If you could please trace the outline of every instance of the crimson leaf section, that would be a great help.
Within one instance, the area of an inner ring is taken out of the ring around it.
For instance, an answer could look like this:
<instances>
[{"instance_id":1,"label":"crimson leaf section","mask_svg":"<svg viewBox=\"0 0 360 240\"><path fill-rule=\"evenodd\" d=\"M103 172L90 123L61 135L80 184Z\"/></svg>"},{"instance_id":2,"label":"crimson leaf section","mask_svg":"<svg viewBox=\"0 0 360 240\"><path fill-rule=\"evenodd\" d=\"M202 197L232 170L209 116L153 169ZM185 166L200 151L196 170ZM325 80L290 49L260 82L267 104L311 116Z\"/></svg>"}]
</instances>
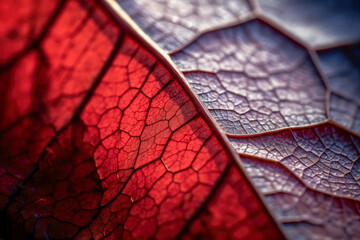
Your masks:
<instances>
[{"instance_id":1,"label":"crimson leaf section","mask_svg":"<svg viewBox=\"0 0 360 240\"><path fill-rule=\"evenodd\" d=\"M52 1L34 0L29 1L12 1L2 2L0 8L1 15L0 16L0 21L2 24L0 31L1 53L0 58L0 65L4 64L24 51L29 44L31 44L34 39L41 37L43 31L53 14L56 14L57 7L60 2L59 0ZM20 14L14 14L12 9L16 9Z\"/></svg>"},{"instance_id":2,"label":"crimson leaf section","mask_svg":"<svg viewBox=\"0 0 360 240\"><path fill-rule=\"evenodd\" d=\"M358 95L360 91L360 49L358 45L332 49L318 52L321 68L328 80L331 94L330 97L330 116L332 120L336 122L358 134L360 134L360 99Z\"/></svg>"},{"instance_id":3,"label":"crimson leaf section","mask_svg":"<svg viewBox=\"0 0 360 240\"><path fill-rule=\"evenodd\" d=\"M237 26L214 31L202 35L188 46L176 53L172 54L172 58L184 73L189 82L208 108L215 119L226 133L233 134L246 134L259 133L291 126L302 126L319 122L326 120L325 87L310 58L305 50L261 21L255 20Z\"/></svg>"},{"instance_id":4,"label":"crimson leaf section","mask_svg":"<svg viewBox=\"0 0 360 240\"><path fill-rule=\"evenodd\" d=\"M116 0L119 4L148 35L165 50L171 51L181 46L200 32L207 29L231 22L247 15L250 11L250 5L248 0L187 0L179 1L175 0L169 1L157 0L153 1L141 0Z\"/></svg>"},{"instance_id":5,"label":"crimson leaf section","mask_svg":"<svg viewBox=\"0 0 360 240\"><path fill-rule=\"evenodd\" d=\"M61 2L53 19L38 40L2 69L1 79L9 82L11 88L4 91L5 99L14 100L14 104L2 104L3 121L2 150L6 153L1 160L1 184L8 194L2 200L4 210L0 214L1 226L0 237L8 239L120 239L170 239L183 236L201 214L204 204L216 202L224 191L223 178L234 188L241 188L246 199L233 190L228 193L237 197L234 203L241 211L237 212L229 211L223 217L231 216L235 223L233 230L242 233L250 233L261 237L272 236L278 240L282 235L241 170L228 170L235 160L200 113L199 109L182 86L180 78L174 78L162 62L133 37L134 33L116 26L96 2L73 0ZM25 103L31 108L21 111L24 106L17 101L21 93L38 97L38 90L44 91L37 102L31 97ZM34 83L38 76L32 68L40 63L43 80L40 84ZM24 171L16 182L9 181L6 175L19 177L14 171ZM46 64L37 62L36 54L45 58ZM28 119L41 122L40 126L32 130L36 125ZM206 218L209 222L219 218L214 215ZM13 77L18 74L23 74L23 78ZM15 150L25 155L12 154ZM261 218L261 224L252 224ZM50 130L45 137L41 132ZM220 204L218 212L226 206ZM205 236L203 224L200 230ZM35 147L36 153L29 154ZM210 232L212 226L206 225ZM222 219L221 224L228 226Z\"/></svg>"},{"instance_id":6,"label":"crimson leaf section","mask_svg":"<svg viewBox=\"0 0 360 240\"><path fill-rule=\"evenodd\" d=\"M34 30L33 34L26 34L27 39L22 39L29 44L0 67L0 116L0 179L2 183L0 191L0 209L4 208L9 198L16 190L17 186L30 174L43 150L56 133L68 123L75 113L103 67L113 48L119 31L103 12L86 2L71 1L67 3L63 1L57 3L56 10L47 21L40 34L34 35L37 31L38 25L46 15L42 10L49 4L55 4L44 1L36 4L42 7L34 9L34 5L28 6L28 1L24 1L18 12L12 1L2 5L2 11L10 11L12 16L4 28L9 33L22 31L25 27L16 21L27 21L23 24ZM18 41L4 42L0 47L2 53L10 50L9 44L14 44L14 50Z\"/></svg>"}]
</instances>

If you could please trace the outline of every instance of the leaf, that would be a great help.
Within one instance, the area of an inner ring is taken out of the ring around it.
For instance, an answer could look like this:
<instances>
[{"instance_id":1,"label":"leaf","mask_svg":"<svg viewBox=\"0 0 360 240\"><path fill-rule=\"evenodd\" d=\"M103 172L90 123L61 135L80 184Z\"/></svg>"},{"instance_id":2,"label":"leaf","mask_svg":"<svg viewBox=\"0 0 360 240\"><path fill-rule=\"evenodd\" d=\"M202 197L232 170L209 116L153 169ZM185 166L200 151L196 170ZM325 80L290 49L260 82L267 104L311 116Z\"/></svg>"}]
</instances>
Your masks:
<instances>
[{"instance_id":1,"label":"leaf","mask_svg":"<svg viewBox=\"0 0 360 240\"><path fill-rule=\"evenodd\" d=\"M116 0L122 7L145 32L164 49L168 51L173 51L197 35L201 31L208 29L236 20L240 17L245 17L250 10L250 4L248 0L233 0L217 1L199 0L171 1L154 0L156 1L136 0Z\"/></svg>"},{"instance_id":2,"label":"leaf","mask_svg":"<svg viewBox=\"0 0 360 240\"><path fill-rule=\"evenodd\" d=\"M266 200L278 220L282 223L289 238L296 238L300 233L305 232L304 239L322 237L336 237L346 236L350 238L358 235L358 229L360 222L358 207L359 195L358 161L360 154L357 136L325 123L318 127L318 123L328 121L326 110L328 104L326 99L327 85L322 82L321 76L308 53L289 39L284 37L261 22L255 20L234 27L217 30L204 34L180 51L171 56L184 73L190 83L208 108L215 119L226 133L241 157L250 159L254 156L264 158L264 169L270 160L280 162L290 174L296 176L295 180L282 183L278 176L282 169L277 167L271 173L259 170L256 166L257 162L245 166L257 185L267 197L268 192L264 187L281 183L283 187L270 193ZM351 110L348 103L336 104L333 95L330 99L330 117L341 123L346 119L341 114L346 110ZM337 225L329 221L316 221L318 212L323 210L322 218L339 218L343 213L343 222L352 224L350 229L343 223ZM357 127L356 106L355 111L349 112L350 120ZM310 127L302 132L296 129L308 125ZM328 201L335 201L336 207L329 207ZM337 120L333 108L340 109ZM348 79L351 83L356 85L356 77ZM357 71L352 65L349 69ZM342 90L347 97L346 90ZM285 128L290 130L279 131ZM311 205L310 202L319 202ZM306 207L307 211L301 209Z\"/></svg>"},{"instance_id":3,"label":"leaf","mask_svg":"<svg viewBox=\"0 0 360 240\"><path fill-rule=\"evenodd\" d=\"M359 160L360 144L360 139L353 135L330 124L322 124L315 127L307 127L263 134L259 136L231 137L230 140L239 153L266 159L268 161L278 162L300 179L308 187L314 189L333 195L352 198L359 199L360 195L360 164Z\"/></svg>"},{"instance_id":4,"label":"leaf","mask_svg":"<svg viewBox=\"0 0 360 240\"><path fill-rule=\"evenodd\" d=\"M308 54L302 48L259 21L255 20L237 26L219 30L205 34L179 52L173 54L172 58L185 74L189 82L203 101L215 119L226 133L233 134L245 134L258 133L293 126L301 126L320 122L326 120L325 95L325 88Z\"/></svg>"},{"instance_id":5,"label":"leaf","mask_svg":"<svg viewBox=\"0 0 360 240\"><path fill-rule=\"evenodd\" d=\"M169 52L172 59L178 66L217 122L228 136L234 147L239 153L247 171L266 198L266 203L283 226L288 238L299 239L320 239L357 238L360 221L359 206L359 137L358 68L358 47L350 45L360 39L359 34L350 27L359 21L359 5L357 1L342 2L338 1L328 2L261 1L250 1L251 12L246 15L240 15L238 20L225 22L210 29L202 30L195 36ZM171 29L164 30L166 23L158 22L158 27L150 32L145 26L152 18L144 5L134 5L135 10L131 10L120 1L120 3L143 29L162 47L166 43L166 39L153 37L167 34ZM214 216L221 206L207 203L203 214L196 223L197 229L191 231L193 238L198 233L202 233L201 224L207 221L205 216ZM180 16L180 10L172 12L172 16ZM214 223L214 232L221 232ZM138 11L143 16L137 19ZM166 3L161 6L168 10Z\"/></svg>"},{"instance_id":6,"label":"leaf","mask_svg":"<svg viewBox=\"0 0 360 240\"><path fill-rule=\"evenodd\" d=\"M1 134L1 168L3 172L0 180L7 183L1 190L0 205L2 209L14 190L16 192L16 186L22 182L36 165L38 159L50 140L69 122L86 97L89 90L95 86L96 76L99 75L113 48L119 31L102 12L87 4L81 5L75 1L67 4L60 2L56 8L56 12L48 21L39 38L31 39L23 39L24 42L32 42L19 53L1 67L1 113L2 117L0 122ZM32 15L41 19L43 15L34 11ZM11 31L19 31L17 25L13 25ZM19 11L19 19L26 17ZM33 24L39 22L36 17ZM6 49L8 45L1 45Z\"/></svg>"},{"instance_id":7,"label":"leaf","mask_svg":"<svg viewBox=\"0 0 360 240\"><path fill-rule=\"evenodd\" d=\"M274 162L270 162L255 158L242 156L242 160L247 169L250 176L254 179L256 184L265 196L266 201L273 211L278 221L282 223L286 234L288 238L301 239L321 239L325 238L330 239L356 239L359 235L359 225L360 221L359 216L359 201L347 198L338 197L332 194L328 194L308 187L304 184L302 180L295 176L292 172L285 168L280 164Z\"/></svg>"},{"instance_id":8,"label":"leaf","mask_svg":"<svg viewBox=\"0 0 360 240\"><path fill-rule=\"evenodd\" d=\"M297 1L291 1L279 0L275 1L261 0L257 0L261 10L264 14L309 45L317 48L321 48L329 46L336 46L345 43L349 43L358 41L360 37L359 31L353 31L352 28L360 23L360 6L359 2L355 0L345 1L338 0L332 1L310 1L308 0L299 2Z\"/></svg>"},{"instance_id":9,"label":"leaf","mask_svg":"<svg viewBox=\"0 0 360 240\"><path fill-rule=\"evenodd\" d=\"M257 202L252 200L251 191L245 180L239 173L235 166L231 166L225 179L223 179L218 191L214 193L214 197L206 204L205 208L190 227L190 231L183 239L195 239L201 237L211 238L215 236L220 239L259 239L263 238L276 239L279 237L270 224L268 224L265 217L262 212L261 205ZM250 225L254 228L251 231L246 225ZM251 213L249 217L249 209ZM266 235L262 234L266 231Z\"/></svg>"},{"instance_id":10,"label":"leaf","mask_svg":"<svg viewBox=\"0 0 360 240\"><path fill-rule=\"evenodd\" d=\"M30 43L1 67L1 79L6 87L2 92L1 153L1 238L32 239L74 238L78 239L149 238L171 238L180 237L198 230L195 225L199 216L203 222L200 230L202 236L212 229L213 219L219 221L218 215L202 216L208 205L210 211L220 213L224 205L217 206L216 202L222 200L225 193L234 198L234 207L243 209L241 215L231 213L235 223L242 226L239 237L247 238L246 233L257 233L257 237L271 236L278 239L283 237L257 193L252 187L237 160L220 133L203 110L202 106L170 63L130 27L120 14L112 20L113 12L106 12L98 2L74 0L60 2L39 38L23 40ZM214 238L221 238L222 234L214 232ZM35 24L38 15L34 12L32 18ZM223 223L227 215L219 216ZM15 23L10 29L18 31Z\"/></svg>"},{"instance_id":11,"label":"leaf","mask_svg":"<svg viewBox=\"0 0 360 240\"><path fill-rule=\"evenodd\" d=\"M360 90L360 56L359 45L354 46L351 46L327 50L321 51L318 53L321 66L322 69L329 82L330 100L330 118L334 121L351 130L360 135L360 103L358 93Z\"/></svg>"},{"instance_id":12,"label":"leaf","mask_svg":"<svg viewBox=\"0 0 360 240\"><path fill-rule=\"evenodd\" d=\"M8 63L22 52L38 39L43 37L43 33L47 30L49 23L53 21L53 15L57 15L58 6L60 1L59 0L46 2L39 0L34 0L30 1L20 1L2 2L0 10L2 14L0 17L2 23L2 27L0 31L0 40L2 44L1 49L0 64L2 65ZM19 13L14 14L12 10L16 8Z\"/></svg>"}]
</instances>

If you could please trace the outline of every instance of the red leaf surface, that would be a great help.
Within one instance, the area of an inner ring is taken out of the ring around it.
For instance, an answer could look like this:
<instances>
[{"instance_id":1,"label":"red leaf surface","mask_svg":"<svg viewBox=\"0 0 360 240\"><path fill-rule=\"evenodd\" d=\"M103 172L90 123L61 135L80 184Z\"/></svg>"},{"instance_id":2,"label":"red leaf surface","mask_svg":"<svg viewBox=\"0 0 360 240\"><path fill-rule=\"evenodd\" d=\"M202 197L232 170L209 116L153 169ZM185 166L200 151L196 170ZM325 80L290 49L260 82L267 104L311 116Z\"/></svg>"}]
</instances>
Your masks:
<instances>
[{"instance_id":1,"label":"red leaf surface","mask_svg":"<svg viewBox=\"0 0 360 240\"><path fill-rule=\"evenodd\" d=\"M119 31L113 24L109 24L109 20L104 13L85 3L81 5L76 2L67 3L61 2L43 29L40 37L32 39L31 34L29 39L24 35L22 41L29 43L25 48L10 59L1 68L1 95L2 99L1 110L2 115L1 122L1 181L8 183L1 188L1 203L2 208L18 184L24 180L35 166L38 159L48 143L71 119L79 108L93 86L105 62L113 49ZM15 23L9 31L17 32L22 29ZM33 16L42 19L43 15L34 11ZM2 49L8 49L7 45L2 45ZM18 18L22 19L26 17L19 14ZM30 7L23 4L24 8ZM31 3L35 5L43 3ZM27 25L32 23L28 20ZM38 23L35 19L33 24Z\"/></svg>"},{"instance_id":2,"label":"red leaf surface","mask_svg":"<svg viewBox=\"0 0 360 240\"><path fill-rule=\"evenodd\" d=\"M205 237L211 232L214 238L220 238L225 235L234 238L282 238L282 234L267 211L222 136L187 86L168 62L163 58L120 17L115 17L116 21L97 2L74 0L55 3L53 7L46 6L44 1L37 1L28 6L23 0L18 3L24 11L16 11L11 3L4 4L0 16L11 10L15 21L8 21L3 34L6 44L1 45L2 61L1 74L1 163L1 237L13 239L62 239L66 238L89 239L172 238L193 235ZM45 6L39 9L33 6Z\"/></svg>"},{"instance_id":3,"label":"red leaf surface","mask_svg":"<svg viewBox=\"0 0 360 240\"><path fill-rule=\"evenodd\" d=\"M360 31L352 31L360 22L360 7L359 2L355 0L345 1L338 0L328 1L317 1L315 2L310 0L298 1L276 0L256 0L258 3L260 11L278 24L282 25L287 30L295 35L311 46L318 48L329 46L335 46L347 43L357 42L360 37Z\"/></svg>"},{"instance_id":4,"label":"red leaf surface","mask_svg":"<svg viewBox=\"0 0 360 240\"><path fill-rule=\"evenodd\" d=\"M268 133L257 136L234 136L229 139L239 153L254 156L272 161L277 162L284 166L296 176L302 180L308 187L326 192L331 195L351 197L357 199L360 197L360 187L359 180L360 178L359 165L360 139L353 135L331 124L322 124L314 127L306 127L298 129L290 129L272 133Z\"/></svg>"},{"instance_id":5,"label":"red leaf surface","mask_svg":"<svg viewBox=\"0 0 360 240\"><path fill-rule=\"evenodd\" d=\"M277 220L283 224L287 236L299 239L321 239L325 238L332 239L357 239L360 233L359 230L359 201L352 199L339 197L310 188L286 168L279 164L256 158L242 156L242 160L252 178L265 196L266 201L276 215Z\"/></svg>"}]
</instances>

